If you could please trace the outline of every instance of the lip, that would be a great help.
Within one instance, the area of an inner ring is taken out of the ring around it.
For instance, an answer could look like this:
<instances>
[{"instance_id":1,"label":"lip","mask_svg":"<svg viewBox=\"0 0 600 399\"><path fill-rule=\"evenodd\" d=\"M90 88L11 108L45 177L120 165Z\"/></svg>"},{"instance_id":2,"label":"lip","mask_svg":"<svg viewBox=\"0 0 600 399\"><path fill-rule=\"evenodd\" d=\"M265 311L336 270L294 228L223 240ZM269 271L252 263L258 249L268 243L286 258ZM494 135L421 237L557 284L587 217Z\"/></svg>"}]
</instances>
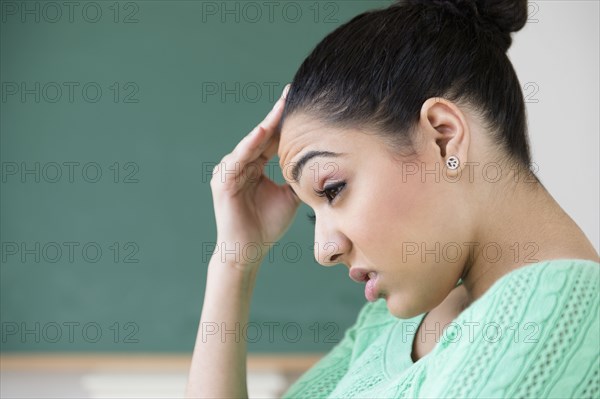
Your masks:
<instances>
[{"instance_id":1,"label":"lip","mask_svg":"<svg viewBox=\"0 0 600 399\"><path fill-rule=\"evenodd\" d=\"M376 272L360 268L350 268L349 275L351 279L359 283L366 282L365 291L365 296L368 301L373 302L379 298L377 287L376 287L378 276Z\"/></svg>"},{"instance_id":2,"label":"lip","mask_svg":"<svg viewBox=\"0 0 600 399\"><path fill-rule=\"evenodd\" d=\"M377 280L378 280L376 275L373 276L373 277L368 280L365 286L365 295L366 299L370 302L374 302L375 301L380 297L378 292L377 285Z\"/></svg>"},{"instance_id":3,"label":"lip","mask_svg":"<svg viewBox=\"0 0 600 399\"><path fill-rule=\"evenodd\" d=\"M369 280L369 275L372 271L366 270L368 269L358 268L354 267L349 270L349 277L353 280L358 283L365 282Z\"/></svg>"}]
</instances>

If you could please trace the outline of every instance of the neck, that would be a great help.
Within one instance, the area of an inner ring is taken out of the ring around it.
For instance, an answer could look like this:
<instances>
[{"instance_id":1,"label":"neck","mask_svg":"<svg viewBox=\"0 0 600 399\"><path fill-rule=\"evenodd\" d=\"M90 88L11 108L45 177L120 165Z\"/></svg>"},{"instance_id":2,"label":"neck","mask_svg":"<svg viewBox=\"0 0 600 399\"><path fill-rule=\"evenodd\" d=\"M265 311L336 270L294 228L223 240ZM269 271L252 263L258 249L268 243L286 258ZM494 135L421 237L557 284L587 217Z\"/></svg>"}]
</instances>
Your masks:
<instances>
[{"instance_id":1,"label":"neck","mask_svg":"<svg viewBox=\"0 0 600 399\"><path fill-rule=\"evenodd\" d=\"M598 261L598 254L591 243L579 227L562 209L543 186L536 182L525 181L517 183L507 178L510 182L490 188L485 197L492 200L478 202L483 205L478 211L479 228L476 232L475 241L477 245L473 247L472 253L465 265L462 279L467 298L464 307L481 297L499 278L516 269L546 260L559 259L589 259Z\"/></svg>"}]
</instances>

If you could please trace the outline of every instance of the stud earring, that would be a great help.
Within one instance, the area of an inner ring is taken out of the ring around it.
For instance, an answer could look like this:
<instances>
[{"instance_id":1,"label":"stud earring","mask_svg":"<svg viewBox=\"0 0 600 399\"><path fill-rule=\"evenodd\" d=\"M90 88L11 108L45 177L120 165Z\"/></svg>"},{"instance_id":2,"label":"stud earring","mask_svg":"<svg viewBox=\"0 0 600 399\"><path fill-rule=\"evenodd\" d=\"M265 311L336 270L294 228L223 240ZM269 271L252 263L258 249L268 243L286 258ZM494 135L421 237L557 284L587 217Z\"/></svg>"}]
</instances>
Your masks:
<instances>
[{"instance_id":1,"label":"stud earring","mask_svg":"<svg viewBox=\"0 0 600 399\"><path fill-rule=\"evenodd\" d=\"M460 162L458 158L458 157L453 155L448 158L446 162L448 168L452 170L454 170L458 168Z\"/></svg>"}]
</instances>

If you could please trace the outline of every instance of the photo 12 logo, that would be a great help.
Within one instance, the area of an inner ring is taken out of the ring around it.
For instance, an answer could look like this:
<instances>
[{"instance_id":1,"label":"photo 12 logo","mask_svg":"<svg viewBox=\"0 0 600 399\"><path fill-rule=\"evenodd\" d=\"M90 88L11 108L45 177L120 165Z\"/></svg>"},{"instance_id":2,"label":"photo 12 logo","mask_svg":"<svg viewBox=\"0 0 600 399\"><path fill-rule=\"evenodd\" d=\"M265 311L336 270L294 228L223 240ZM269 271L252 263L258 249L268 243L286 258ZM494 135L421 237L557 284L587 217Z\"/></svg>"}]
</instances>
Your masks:
<instances>
[{"instance_id":1,"label":"photo 12 logo","mask_svg":"<svg viewBox=\"0 0 600 399\"><path fill-rule=\"evenodd\" d=\"M131 104L140 102L139 94L140 88L136 82L120 82L116 81L104 84L93 81L79 82L81 81L65 81L61 82L53 81L48 82L32 81L3 81L1 84L1 99L2 103L79 103L99 103L104 98L107 102Z\"/></svg>"},{"instance_id":2,"label":"photo 12 logo","mask_svg":"<svg viewBox=\"0 0 600 399\"><path fill-rule=\"evenodd\" d=\"M114 263L139 263L139 245L135 242L130 241L122 243L118 242L105 243L101 243L93 241L84 242L76 241L54 242L55 241L42 242L38 241L30 242L3 241L0 246L0 251L1 263L23 264L58 263L64 264L85 263L95 264L101 261L103 257Z\"/></svg>"},{"instance_id":3,"label":"photo 12 logo","mask_svg":"<svg viewBox=\"0 0 600 399\"><path fill-rule=\"evenodd\" d=\"M295 24L304 21L316 24L333 24L341 22L338 18L340 6L344 2L329 1L214 1L201 1L201 23L208 23L236 24L243 23L286 23Z\"/></svg>"},{"instance_id":4,"label":"photo 12 logo","mask_svg":"<svg viewBox=\"0 0 600 399\"><path fill-rule=\"evenodd\" d=\"M50 161L46 162L32 161L8 161L0 163L0 177L2 183L58 183L62 182L75 183L79 182L90 183L99 183L103 178L114 183L136 183L140 182L138 174L140 170L139 164L135 162L115 162L109 165L103 165L97 162L65 161Z\"/></svg>"},{"instance_id":5,"label":"photo 12 logo","mask_svg":"<svg viewBox=\"0 0 600 399\"><path fill-rule=\"evenodd\" d=\"M104 21L115 23L135 24L140 22L139 16L140 12L140 3L132 1L2 1L0 4L1 20L3 24L10 23L19 23L23 24L32 23L38 24L43 23L50 24L67 23L72 24L77 23L94 24Z\"/></svg>"},{"instance_id":6,"label":"photo 12 logo","mask_svg":"<svg viewBox=\"0 0 600 399\"><path fill-rule=\"evenodd\" d=\"M105 324L94 321L49 321L45 322L35 321L31 322L21 321L6 321L1 323L1 344L33 344L48 343L52 344L61 343L76 343L93 344L101 342L123 343L127 344L138 343L140 338L136 337L140 330L138 324L132 321L122 322L117 321Z\"/></svg>"}]
</instances>

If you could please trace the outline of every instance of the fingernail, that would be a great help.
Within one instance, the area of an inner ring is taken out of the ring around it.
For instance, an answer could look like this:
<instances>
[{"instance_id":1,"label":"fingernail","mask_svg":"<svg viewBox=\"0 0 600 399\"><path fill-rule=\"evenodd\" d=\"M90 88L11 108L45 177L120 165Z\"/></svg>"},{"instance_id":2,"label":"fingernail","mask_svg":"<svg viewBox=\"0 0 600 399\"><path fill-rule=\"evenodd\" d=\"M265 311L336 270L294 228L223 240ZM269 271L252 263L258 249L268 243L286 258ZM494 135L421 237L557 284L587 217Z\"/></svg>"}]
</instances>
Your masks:
<instances>
[{"instance_id":1,"label":"fingernail","mask_svg":"<svg viewBox=\"0 0 600 399\"><path fill-rule=\"evenodd\" d=\"M282 96L284 98L286 98L287 94L289 91L291 85L289 82L285 87L283 91Z\"/></svg>"}]
</instances>

